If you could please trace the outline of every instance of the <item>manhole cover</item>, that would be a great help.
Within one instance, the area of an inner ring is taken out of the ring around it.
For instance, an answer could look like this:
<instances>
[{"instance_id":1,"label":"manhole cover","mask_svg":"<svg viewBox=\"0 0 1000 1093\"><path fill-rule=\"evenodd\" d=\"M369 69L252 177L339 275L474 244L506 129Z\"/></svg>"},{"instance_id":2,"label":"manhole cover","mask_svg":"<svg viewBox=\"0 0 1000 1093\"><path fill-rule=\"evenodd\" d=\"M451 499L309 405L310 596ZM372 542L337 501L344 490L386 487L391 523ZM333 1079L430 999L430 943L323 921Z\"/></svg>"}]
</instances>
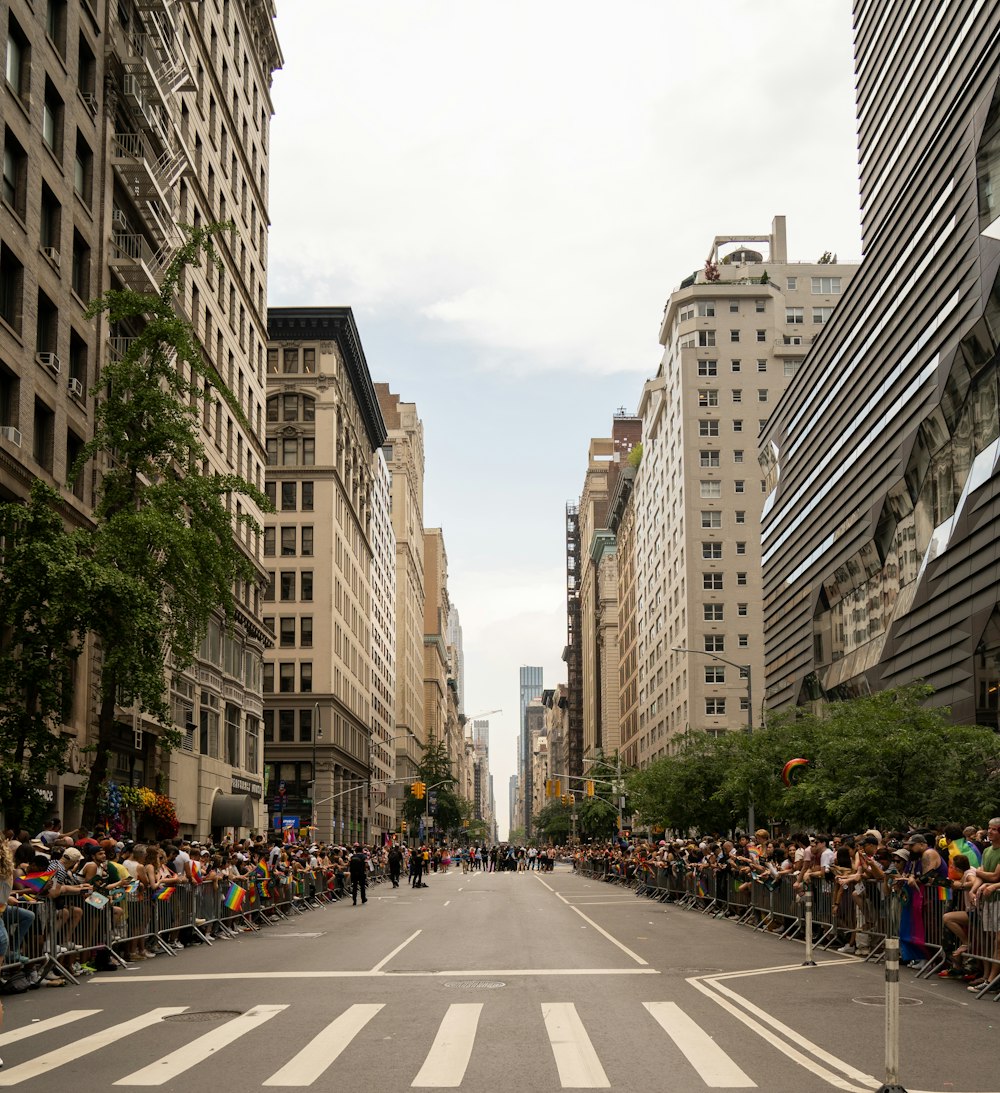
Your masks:
<instances>
[{"instance_id":1,"label":"manhole cover","mask_svg":"<svg viewBox=\"0 0 1000 1093\"><path fill-rule=\"evenodd\" d=\"M209 1011L193 1011L165 1016L162 1020L173 1022L209 1022L222 1020L242 1015L242 1011L232 1010L213 1010Z\"/></svg>"},{"instance_id":2,"label":"manhole cover","mask_svg":"<svg viewBox=\"0 0 1000 1093\"><path fill-rule=\"evenodd\" d=\"M874 1006L885 1006L885 996L867 996L851 999L856 1003L863 1005ZM910 997L899 997L899 1006L916 1006L924 1004L922 1000Z\"/></svg>"},{"instance_id":3,"label":"manhole cover","mask_svg":"<svg viewBox=\"0 0 1000 1093\"><path fill-rule=\"evenodd\" d=\"M485 980L460 980L456 981L449 981L444 984L448 988L464 990L492 990L504 988L507 984L501 981Z\"/></svg>"}]
</instances>

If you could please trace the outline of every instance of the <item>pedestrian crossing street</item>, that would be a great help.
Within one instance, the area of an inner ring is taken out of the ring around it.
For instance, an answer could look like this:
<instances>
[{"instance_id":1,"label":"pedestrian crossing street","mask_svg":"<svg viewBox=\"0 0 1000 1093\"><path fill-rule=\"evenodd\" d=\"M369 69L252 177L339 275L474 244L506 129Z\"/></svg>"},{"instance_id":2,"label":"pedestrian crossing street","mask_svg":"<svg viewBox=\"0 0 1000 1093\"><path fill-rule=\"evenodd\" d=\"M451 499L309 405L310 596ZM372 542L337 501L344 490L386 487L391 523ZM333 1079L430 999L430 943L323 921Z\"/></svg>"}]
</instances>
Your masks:
<instances>
[{"instance_id":1,"label":"pedestrian crossing street","mask_svg":"<svg viewBox=\"0 0 1000 1093\"><path fill-rule=\"evenodd\" d=\"M0 1070L0 1088L31 1083L34 1088L55 1088L43 1079L54 1074L56 1080L74 1081L74 1076L86 1072L86 1057L117 1044L123 1075L113 1085L123 1087L163 1086L215 1057L230 1060L229 1065L240 1066L241 1040L264 1028L269 1035L268 1067L241 1068L241 1084L248 1085L260 1078L262 1087L309 1088L330 1071L330 1081L337 1077L330 1069L365 1029L382 1041L406 1015L399 1003L351 1004L305 1043L297 1042L310 1034L299 1032L299 1004L259 1004L200 1033L203 1024L163 1019L190 1012L189 1006L160 1006L124 1021L99 1027L107 1012L101 1009L75 1009L0 1034L0 1053L7 1064ZM673 1044L680 1056L665 1072L671 1072L676 1088L696 1089L695 1076L709 1089L750 1089L757 1085L689 1015L673 1001L644 1002L630 1020L637 1025L645 1047L669 1059L665 1044L651 1041L658 1027ZM543 1002L537 1011L553 1056L555 1078L562 1089L611 1089L610 1079L574 1002ZM457 1003L448 1006L410 1088L460 1088L473 1057L485 1003ZM172 1049L155 1060L135 1068L148 1052L153 1055L166 1036ZM132 1037L158 1028L157 1048L148 1036ZM628 1076L614 1073L617 1088ZM688 1067L690 1076L685 1081L680 1068ZM490 1050L489 1036L479 1050ZM354 1051L370 1048L359 1042ZM122 1052L120 1046L129 1043L130 1051Z\"/></svg>"}]
</instances>

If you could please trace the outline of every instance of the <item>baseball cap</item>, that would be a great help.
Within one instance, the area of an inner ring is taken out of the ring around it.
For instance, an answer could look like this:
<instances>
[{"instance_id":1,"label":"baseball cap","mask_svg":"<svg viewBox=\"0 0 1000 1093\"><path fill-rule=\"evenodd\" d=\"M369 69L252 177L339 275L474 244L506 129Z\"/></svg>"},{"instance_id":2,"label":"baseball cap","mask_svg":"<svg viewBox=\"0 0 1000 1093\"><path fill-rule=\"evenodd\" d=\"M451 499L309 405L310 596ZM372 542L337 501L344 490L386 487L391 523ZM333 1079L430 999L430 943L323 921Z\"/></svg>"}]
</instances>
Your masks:
<instances>
[{"instance_id":1,"label":"baseball cap","mask_svg":"<svg viewBox=\"0 0 1000 1093\"><path fill-rule=\"evenodd\" d=\"M80 850L79 850L74 847L69 847L64 850L62 857L63 859L75 864L82 860L83 856Z\"/></svg>"}]
</instances>

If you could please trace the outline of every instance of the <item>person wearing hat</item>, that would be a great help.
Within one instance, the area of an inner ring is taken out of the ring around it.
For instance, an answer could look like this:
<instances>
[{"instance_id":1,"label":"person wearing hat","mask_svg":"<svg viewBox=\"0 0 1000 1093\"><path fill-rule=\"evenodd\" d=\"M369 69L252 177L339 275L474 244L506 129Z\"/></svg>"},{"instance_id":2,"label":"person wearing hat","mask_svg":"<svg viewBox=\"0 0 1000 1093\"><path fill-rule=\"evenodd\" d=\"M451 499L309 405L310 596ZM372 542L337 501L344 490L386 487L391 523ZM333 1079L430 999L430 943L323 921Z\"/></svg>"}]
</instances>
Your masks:
<instances>
[{"instance_id":1,"label":"person wearing hat","mask_svg":"<svg viewBox=\"0 0 1000 1093\"><path fill-rule=\"evenodd\" d=\"M366 887L367 879L367 861L360 845L356 843L353 848L353 852L349 860L348 866L351 883L352 904L356 907L359 888L363 905L367 903Z\"/></svg>"},{"instance_id":2,"label":"person wearing hat","mask_svg":"<svg viewBox=\"0 0 1000 1093\"><path fill-rule=\"evenodd\" d=\"M76 874L84 855L78 849L71 846L64 849L61 856L55 864L53 877L46 894L53 902L56 909L57 936L61 938L61 944L67 949L77 947L72 945L71 938L83 916L82 899L71 904L67 898L71 895L87 896L92 890L92 886L82 881Z\"/></svg>"},{"instance_id":3,"label":"person wearing hat","mask_svg":"<svg viewBox=\"0 0 1000 1093\"><path fill-rule=\"evenodd\" d=\"M914 832L908 839L905 847L909 858L903 871L905 885L900 892L901 907L900 916L900 945L901 963L921 969L927 958L925 943L923 907L926 898L936 899L937 893L933 887L925 891L925 885L929 882L935 885L946 884L948 865L939 852L928 844L927 836L920 832Z\"/></svg>"}]
</instances>

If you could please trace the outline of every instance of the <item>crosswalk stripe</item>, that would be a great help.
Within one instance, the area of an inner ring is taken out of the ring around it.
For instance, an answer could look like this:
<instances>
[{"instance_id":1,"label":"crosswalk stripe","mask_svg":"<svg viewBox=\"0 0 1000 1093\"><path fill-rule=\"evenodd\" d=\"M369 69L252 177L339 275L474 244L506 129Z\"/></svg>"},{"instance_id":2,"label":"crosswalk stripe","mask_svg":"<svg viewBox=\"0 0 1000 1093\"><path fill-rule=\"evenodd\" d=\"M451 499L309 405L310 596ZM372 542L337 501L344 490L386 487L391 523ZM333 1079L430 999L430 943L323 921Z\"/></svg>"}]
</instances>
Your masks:
<instances>
[{"instance_id":1,"label":"crosswalk stripe","mask_svg":"<svg viewBox=\"0 0 1000 1093\"><path fill-rule=\"evenodd\" d=\"M561 1082L562 1088L610 1088L610 1084L574 1004L570 1003L543 1003L541 1009Z\"/></svg>"},{"instance_id":2,"label":"crosswalk stripe","mask_svg":"<svg viewBox=\"0 0 1000 1093\"><path fill-rule=\"evenodd\" d=\"M264 1082L264 1086L304 1087L310 1085L323 1074L367 1023L383 1008L385 1004L357 1004L352 1006L328 1025L284 1066Z\"/></svg>"},{"instance_id":3,"label":"crosswalk stripe","mask_svg":"<svg viewBox=\"0 0 1000 1093\"><path fill-rule=\"evenodd\" d=\"M461 1085L471 1056L483 1003L450 1005L440 1025L435 1039L420 1071L412 1083L412 1087L453 1088Z\"/></svg>"},{"instance_id":4,"label":"crosswalk stripe","mask_svg":"<svg viewBox=\"0 0 1000 1093\"><path fill-rule=\"evenodd\" d=\"M143 1068L115 1082L116 1086L130 1085L147 1086L162 1085L207 1059L213 1054L259 1026L287 1008L287 1005L258 1005L198 1038Z\"/></svg>"},{"instance_id":5,"label":"crosswalk stripe","mask_svg":"<svg viewBox=\"0 0 1000 1093\"><path fill-rule=\"evenodd\" d=\"M11 1086L46 1073L66 1063L74 1063L84 1056L114 1043L124 1038L160 1022L164 1017L184 1012L187 1006L157 1008L123 1023L118 1024L79 1040L75 1040L67 1046L51 1051L32 1060L0 1072L0 1087Z\"/></svg>"},{"instance_id":6,"label":"crosswalk stripe","mask_svg":"<svg viewBox=\"0 0 1000 1093\"><path fill-rule=\"evenodd\" d=\"M70 1010L51 1018L35 1022L29 1025L0 1034L0 1047L15 1043L27 1038L44 1033L86 1017L101 1013L101 1009L89 1009L87 1010Z\"/></svg>"},{"instance_id":7,"label":"crosswalk stripe","mask_svg":"<svg viewBox=\"0 0 1000 1093\"><path fill-rule=\"evenodd\" d=\"M715 1042L695 1021L674 1002L644 1002L644 1006L667 1033L678 1048L696 1070L706 1085L712 1088L756 1088L756 1084Z\"/></svg>"}]
</instances>

